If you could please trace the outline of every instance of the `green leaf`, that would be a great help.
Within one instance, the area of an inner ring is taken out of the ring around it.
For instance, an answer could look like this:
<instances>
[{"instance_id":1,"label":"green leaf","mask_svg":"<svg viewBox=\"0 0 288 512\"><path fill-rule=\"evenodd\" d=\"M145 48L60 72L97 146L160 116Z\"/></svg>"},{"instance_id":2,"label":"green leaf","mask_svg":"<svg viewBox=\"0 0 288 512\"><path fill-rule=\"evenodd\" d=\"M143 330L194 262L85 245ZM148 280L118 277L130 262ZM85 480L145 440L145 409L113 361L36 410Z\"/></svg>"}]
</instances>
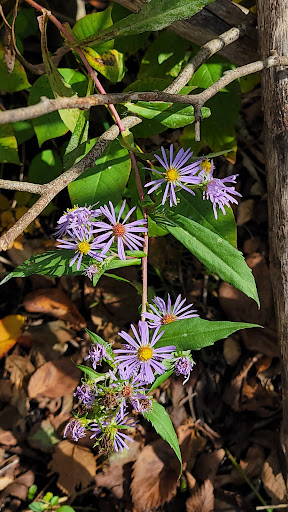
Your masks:
<instances>
[{"instance_id":1,"label":"green leaf","mask_svg":"<svg viewBox=\"0 0 288 512\"><path fill-rule=\"evenodd\" d=\"M25 70L21 63L16 58L15 61L14 68L11 74L8 73L4 60L4 48L0 43L0 90L10 93L16 92L30 87L30 83L28 81Z\"/></svg>"},{"instance_id":2,"label":"green leaf","mask_svg":"<svg viewBox=\"0 0 288 512\"><path fill-rule=\"evenodd\" d=\"M176 351L189 350L199 350L205 347L212 345L217 341L226 338L235 332L242 329L260 327L259 325L247 323L239 322L213 321L208 321L197 317L185 320L179 320L165 326L164 333L156 345L158 347L163 347L169 345L175 345Z\"/></svg>"},{"instance_id":3,"label":"green leaf","mask_svg":"<svg viewBox=\"0 0 288 512\"><path fill-rule=\"evenodd\" d=\"M35 134L33 126L32 121L28 120L23 120L25 121L20 121L13 123L13 127L15 135L18 145L19 145L31 139Z\"/></svg>"},{"instance_id":4,"label":"green leaf","mask_svg":"<svg viewBox=\"0 0 288 512\"><path fill-rule=\"evenodd\" d=\"M145 413L144 415L147 420L151 422L156 431L171 447L174 451L180 463L181 467L180 473L182 473L182 459L179 445L177 437L173 425L169 416L164 407L157 402L153 402L153 410Z\"/></svg>"},{"instance_id":5,"label":"green leaf","mask_svg":"<svg viewBox=\"0 0 288 512\"><path fill-rule=\"evenodd\" d=\"M82 40L86 39L90 36L94 36L101 30L107 29L113 24L111 16L111 6L101 12L93 13L85 16L76 22L74 26L72 31L74 35L77 39ZM100 54L105 51L113 48L113 41L108 41L103 44L99 45L89 45L97 49Z\"/></svg>"},{"instance_id":6,"label":"green leaf","mask_svg":"<svg viewBox=\"0 0 288 512\"><path fill-rule=\"evenodd\" d=\"M141 10L137 14L132 14L114 24L112 27L101 31L97 35L86 39L83 43L88 44L92 43L98 44L113 38L121 36L129 36L149 31L157 31L169 26L175 21L188 18L194 15L210 2L206 0L153 0L145 4Z\"/></svg>"},{"instance_id":7,"label":"green leaf","mask_svg":"<svg viewBox=\"0 0 288 512\"><path fill-rule=\"evenodd\" d=\"M17 15L15 21L15 35L23 40L30 36L37 35L39 29L38 24L36 18L36 11L32 9L22 8L18 8ZM9 20L10 26L12 23L12 15Z\"/></svg>"},{"instance_id":8,"label":"green leaf","mask_svg":"<svg viewBox=\"0 0 288 512\"><path fill-rule=\"evenodd\" d=\"M34 502L29 505L29 509L33 511L34 512L41 512L45 510L49 507L49 506L48 502L47 504L39 502Z\"/></svg>"},{"instance_id":9,"label":"green leaf","mask_svg":"<svg viewBox=\"0 0 288 512\"><path fill-rule=\"evenodd\" d=\"M187 49L191 43L173 32L166 31L159 34L158 36L149 47L142 59L137 79L153 77L163 78L168 75L174 77L176 77L179 73L186 55Z\"/></svg>"},{"instance_id":10,"label":"green leaf","mask_svg":"<svg viewBox=\"0 0 288 512\"><path fill-rule=\"evenodd\" d=\"M78 272L75 264L71 267L68 266L74 254L74 251L58 249L32 256L19 266L12 272L5 277L0 283L0 285L5 283L13 277L27 277L33 274L45 275L49 275L52 277L60 277L63 275L81 275L85 267L85 263L89 262L90 258L83 257L81 267Z\"/></svg>"},{"instance_id":11,"label":"green leaf","mask_svg":"<svg viewBox=\"0 0 288 512\"><path fill-rule=\"evenodd\" d=\"M158 387L173 374L174 370L175 369L172 369L167 371L163 374L158 376L153 383L150 389L149 388L149 393L156 389Z\"/></svg>"},{"instance_id":12,"label":"green leaf","mask_svg":"<svg viewBox=\"0 0 288 512\"><path fill-rule=\"evenodd\" d=\"M135 113L141 117L159 122L165 127L175 129L194 123L195 120L194 115L194 107L189 105L162 103L138 102L135 104L128 102L123 105L131 112ZM204 106L201 110L203 119L204 119L210 116L210 109Z\"/></svg>"},{"instance_id":13,"label":"green leaf","mask_svg":"<svg viewBox=\"0 0 288 512\"><path fill-rule=\"evenodd\" d=\"M82 371L96 382L98 382L105 379L107 375L105 374L96 372L95 370L87 366L83 365L77 365L77 368Z\"/></svg>"},{"instance_id":14,"label":"green leaf","mask_svg":"<svg viewBox=\"0 0 288 512\"><path fill-rule=\"evenodd\" d=\"M13 127L11 124L4 124L0 126L0 162L6 163L7 162L20 165L20 162L18 154L18 149L16 137L15 138ZM1 117L1 112L0 115Z\"/></svg>"},{"instance_id":15,"label":"green leaf","mask_svg":"<svg viewBox=\"0 0 288 512\"><path fill-rule=\"evenodd\" d=\"M76 510L71 507L67 505L62 505L64 506L59 507L57 511L58 512L76 512L74 511Z\"/></svg>"},{"instance_id":16,"label":"green leaf","mask_svg":"<svg viewBox=\"0 0 288 512\"><path fill-rule=\"evenodd\" d=\"M114 48L123 53L129 55L127 56L137 53L141 48L142 52L147 43L149 38L150 32L146 32L138 35L134 35L129 37L117 38L114 42ZM113 22L115 23L121 20L131 14L131 12L123 6L115 3L113 3L112 10L112 14Z\"/></svg>"},{"instance_id":17,"label":"green leaf","mask_svg":"<svg viewBox=\"0 0 288 512\"><path fill-rule=\"evenodd\" d=\"M220 209L218 213L218 219L215 219L212 204L209 200L203 200L202 193L200 190L195 190L195 197L184 191L178 194L180 201L177 207L177 213L198 223L219 235L233 246L236 248L237 242L237 229L232 207L226 207L226 216Z\"/></svg>"},{"instance_id":18,"label":"green leaf","mask_svg":"<svg viewBox=\"0 0 288 512\"><path fill-rule=\"evenodd\" d=\"M68 189L71 201L74 204L84 205L86 203L93 204L99 201L100 205L106 204L109 200L116 204L120 201L129 177L131 167L131 163L128 151L120 145L119 140L114 140L97 161L95 165L86 171L77 179L73 182L69 184Z\"/></svg>"},{"instance_id":19,"label":"green leaf","mask_svg":"<svg viewBox=\"0 0 288 512\"><path fill-rule=\"evenodd\" d=\"M62 171L62 161L60 157L57 152L49 149L43 151L39 153L32 159L28 172L28 177L30 182L35 183L44 184L54 179L60 175Z\"/></svg>"},{"instance_id":20,"label":"green leaf","mask_svg":"<svg viewBox=\"0 0 288 512\"><path fill-rule=\"evenodd\" d=\"M32 120L32 121L38 141L40 147L45 141L59 137L67 133L68 129L62 120L58 112L53 112ZM81 96L85 96L87 89L87 79L83 74L73 69L65 68L58 69L67 84L71 85L74 92ZM54 95L51 89L47 75L42 75L36 80L31 88L28 103L30 105L36 104L40 101L42 96L53 99Z\"/></svg>"},{"instance_id":21,"label":"green leaf","mask_svg":"<svg viewBox=\"0 0 288 512\"><path fill-rule=\"evenodd\" d=\"M105 347L107 352L113 360L115 356L110 344L102 339L101 337L91 331L87 329L86 330L86 331L89 335L91 340L93 343L97 343L104 346Z\"/></svg>"},{"instance_id":22,"label":"green leaf","mask_svg":"<svg viewBox=\"0 0 288 512\"><path fill-rule=\"evenodd\" d=\"M109 49L104 52L100 55L97 51L91 48L87 47L82 50L92 68L103 75L106 78L113 83L116 83L122 80L125 74L124 58L123 54L114 49Z\"/></svg>"},{"instance_id":23,"label":"green leaf","mask_svg":"<svg viewBox=\"0 0 288 512\"><path fill-rule=\"evenodd\" d=\"M241 252L231 246L231 244L209 229L181 215L166 211L163 217L168 221L163 227L178 240L207 267L208 271L214 272L222 279L231 284L244 293L249 297L253 298L260 307L259 300L254 278L251 270L247 265Z\"/></svg>"}]
</instances>

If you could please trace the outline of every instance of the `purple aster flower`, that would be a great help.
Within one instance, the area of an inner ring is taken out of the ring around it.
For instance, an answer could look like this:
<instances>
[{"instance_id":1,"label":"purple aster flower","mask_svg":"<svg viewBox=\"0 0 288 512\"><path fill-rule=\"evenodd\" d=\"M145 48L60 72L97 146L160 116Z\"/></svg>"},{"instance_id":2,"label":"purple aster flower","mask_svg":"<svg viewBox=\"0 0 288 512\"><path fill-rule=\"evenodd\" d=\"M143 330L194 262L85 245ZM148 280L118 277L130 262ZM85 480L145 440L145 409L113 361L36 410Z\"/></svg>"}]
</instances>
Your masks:
<instances>
[{"instance_id":1,"label":"purple aster flower","mask_svg":"<svg viewBox=\"0 0 288 512\"><path fill-rule=\"evenodd\" d=\"M92 390L90 386L86 384L80 386L77 386L75 393L72 396L76 397L84 403L82 404L89 406L90 408L93 404L95 400L95 394Z\"/></svg>"},{"instance_id":2,"label":"purple aster flower","mask_svg":"<svg viewBox=\"0 0 288 512\"><path fill-rule=\"evenodd\" d=\"M111 359L104 345L98 343L94 343L96 344L93 344L88 354L84 359L84 361L91 359L91 363L94 370L96 370L97 365L101 364L103 358L107 359Z\"/></svg>"},{"instance_id":3,"label":"purple aster flower","mask_svg":"<svg viewBox=\"0 0 288 512\"><path fill-rule=\"evenodd\" d=\"M98 240L94 238L91 229L87 230L81 227L79 228L72 227L68 232L68 233L72 240L67 240L57 239L57 242L61 242L56 246L61 249L67 249L74 250L75 254L70 263L69 266L71 266L78 260L76 269L79 270L80 268L83 255L88 255L93 258L101 262L105 256L102 249L101 253L96 251L103 248L103 244L100 244Z\"/></svg>"},{"instance_id":4,"label":"purple aster flower","mask_svg":"<svg viewBox=\"0 0 288 512\"><path fill-rule=\"evenodd\" d=\"M150 342L149 335L149 330L147 322L138 322L139 334L133 324L131 327L136 339L134 340L127 332L122 331L118 334L129 344L122 349L115 350L115 352L121 355L116 356L115 361L119 363L118 370L122 379L129 378L138 375L137 380L147 383L152 383L155 379L153 370L162 375L166 370L165 366L161 363L165 359L170 359L175 350L175 346L169 346L158 348L153 347L159 340L164 333L164 331L158 334L159 328L156 328Z\"/></svg>"},{"instance_id":5,"label":"purple aster flower","mask_svg":"<svg viewBox=\"0 0 288 512\"><path fill-rule=\"evenodd\" d=\"M230 206L230 203L234 203L237 204L238 202L233 195L241 197L243 196L240 193L236 191L234 186L230 187L227 186L226 183L231 183L236 184L236 179L238 174L229 176L225 178L221 179L215 178L213 176L214 169L214 165L213 161L210 162L207 160L202 163L203 170L198 175L202 177L202 183L204 186L203 199L207 199L211 201L213 206L214 215L217 220L218 216L216 207L218 206L222 211L225 216L226 212L224 206Z\"/></svg>"},{"instance_id":6,"label":"purple aster flower","mask_svg":"<svg viewBox=\"0 0 288 512\"><path fill-rule=\"evenodd\" d=\"M98 237L98 241L101 242L106 241L102 251L105 255L114 241L117 241L118 254L121 260L125 260L126 258L124 248L124 244L132 251L137 251L143 248L144 239L135 233L143 233L148 231L148 228L144 226L148 222L144 219L134 221L126 224L127 221L136 208L136 206L132 208L121 222L120 221L123 211L125 207L126 201L124 200L117 217L117 219L113 205L109 200L110 211L108 206L101 207L102 212L110 222L110 223L98 221L96 227L93 231L97 233L105 232Z\"/></svg>"},{"instance_id":7,"label":"purple aster flower","mask_svg":"<svg viewBox=\"0 0 288 512\"><path fill-rule=\"evenodd\" d=\"M162 201L162 205L164 205L169 192L170 206L177 205L176 193L175 192L177 186L187 191L193 195L196 193L185 185L196 185L201 183L201 177L194 175L199 171L202 160L197 161L186 165L193 153L190 148L185 151L181 147L174 159L173 150L173 146L171 143L170 148L170 156L169 163L167 158L166 153L162 146L161 149L163 160L156 153L154 156L160 163L164 167L165 171L163 172L153 169L154 172L163 176L162 178L150 182L145 185L145 187L150 187L148 194L153 192L163 184L166 183L166 185Z\"/></svg>"},{"instance_id":8,"label":"purple aster flower","mask_svg":"<svg viewBox=\"0 0 288 512\"><path fill-rule=\"evenodd\" d=\"M83 207L74 206L73 208L69 209L61 216L57 222L58 226L55 232L55 236L63 236L73 227L77 227L90 228L95 224L94 219L102 215L101 209L92 209L95 205L87 207L87 204Z\"/></svg>"},{"instance_id":9,"label":"purple aster flower","mask_svg":"<svg viewBox=\"0 0 288 512\"><path fill-rule=\"evenodd\" d=\"M183 382L183 385L189 380L191 371L192 371L194 364L194 363L189 356L182 356L175 359L175 364L174 366L176 375L178 376L183 374L185 378Z\"/></svg>"},{"instance_id":10,"label":"purple aster flower","mask_svg":"<svg viewBox=\"0 0 288 512\"><path fill-rule=\"evenodd\" d=\"M129 449L129 447L124 440L127 440L133 442L134 440L125 434L119 432L124 426L125 430L127 427L134 428L138 425L133 418L127 418L127 415L122 418L119 410L116 417L112 417L107 421L102 422L101 427L96 423L90 425L90 430L94 432L90 438L92 439L96 437L97 435L102 433L102 437L98 440L101 447L101 441L104 441L104 446L107 447L111 443L113 447L116 452L121 451L125 448Z\"/></svg>"},{"instance_id":11,"label":"purple aster flower","mask_svg":"<svg viewBox=\"0 0 288 512\"><path fill-rule=\"evenodd\" d=\"M149 306L153 313L147 312L143 313L143 316L148 319L153 321L148 323L150 328L154 328L171 323L177 320L186 319L200 316L196 312L196 310L192 310L193 304L190 304L183 307L186 301L186 299L181 300L181 295L179 294L176 300L174 305L172 307L171 301L169 293L168 296L167 305L162 298L158 297L152 300L156 306L149 304Z\"/></svg>"},{"instance_id":12,"label":"purple aster flower","mask_svg":"<svg viewBox=\"0 0 288 512\"><path fill-rule=\"evenodd\" d=\"M100 270L99 265L95 264L92 264L86 268L83 272L83 274L89 278L92 282L94 276L98 274Z\"/></svg>"},{"instance_id":13,"label":"purple aster flower","mask_svg":"<svg viewBox=\"0 0 288 512\"><path fill-rule=\"evenodd\" d=\"M80 438L84 438L86 434L85 432L85 428L81 421L76 418L74 418L67 424L64 431L63 436L65 439L69 434L72 439L73 440L77 442Z\"/></svg>"}]
</instances>

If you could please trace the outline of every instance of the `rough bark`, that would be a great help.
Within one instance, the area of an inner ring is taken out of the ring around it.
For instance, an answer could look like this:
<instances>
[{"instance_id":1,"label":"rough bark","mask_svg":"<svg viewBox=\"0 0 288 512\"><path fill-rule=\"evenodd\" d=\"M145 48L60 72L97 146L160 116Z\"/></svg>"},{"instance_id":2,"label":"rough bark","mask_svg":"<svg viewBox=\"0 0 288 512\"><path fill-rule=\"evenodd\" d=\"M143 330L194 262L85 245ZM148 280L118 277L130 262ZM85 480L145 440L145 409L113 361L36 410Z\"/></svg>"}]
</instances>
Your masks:
<instances>
[{"instance_id":1,"label":"rough bark","mask_svg":"<svg viewBox=\"0 0 288 512\"><path fill-rule=\"evenodd\" d=\"M270 263L279 340L282 358L283 415L282 438L282 444L286 460L286 472L288 467L288 69L275 68L262 71L262 85L264 120L268 198L269 222ZM266 56L274 49L280 55L288 56L288 0L258 0L258 8L259 53L261 57Z\"/></svg>"},{"instance_id":2,"label":"rough bark","mask_svg":"<svg viewBox=\"0 0 288 512\"><path fill-rule=\"evenodd\" d=\"M218 0L208 5L201 11L188 20L174 22L169 28L180 35L184 38L200 46L227 31L232 27L245 23L251 23L251 27L248 28L244 36L230 46L222 49L219 54L236 64L241 65L247 64L258 59L257 50L257 35L255 26L252 25L256 16L247 10L243 10L237 5L232 3L231 0ZM113 0L130 10L136 12L143 7L147 0Z\"/></svg>"}]
</instances>

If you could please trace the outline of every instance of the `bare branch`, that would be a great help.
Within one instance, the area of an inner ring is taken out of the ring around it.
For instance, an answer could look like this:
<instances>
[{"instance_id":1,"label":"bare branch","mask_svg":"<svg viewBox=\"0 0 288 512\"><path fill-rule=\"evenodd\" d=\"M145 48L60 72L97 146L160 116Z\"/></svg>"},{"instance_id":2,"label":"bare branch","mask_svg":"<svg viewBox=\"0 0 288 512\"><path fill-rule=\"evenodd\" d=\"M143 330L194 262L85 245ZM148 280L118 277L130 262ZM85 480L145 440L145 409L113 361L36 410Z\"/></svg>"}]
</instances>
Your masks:
<instances>
[{"instance_id":1,"label":"bare branch","mask_svg":"<svg viewBox=\"0 0 288 512\"><path fill-rule=\"evenodd\" d=\"M140 101L177 103L195 106L202 106L222 89L238 78L252 74L271 67L280 66L288 66L288 57L272 55L263 61L260 60L238 68L225 72L223 76L211 86L201 93L190 95L171 94L166 92L171 86L164 91L115 93L111 94L97 94L85 97L79 97L75 96L71 98L64 97L53 99L42 97L41 102L35 105L5 111L0 113L0 124L4 124L23 120L32 119L62 109L79 108L85 110L89 109L94 106L106 105ZM174 91L180 90L191 77L197 68L191 64L191 66L187 73L183 70L183 75L178 82L177 87L173 87Z\"/></svg>"},{"instance_id":2,"label":"bare branch","mask_svg":"<svg viewBox=\"0 0 288 512\"><path fill-rule=\"evenodd\" d=\"M15 225L6 232L0 239L0 250L6 250L9 246L35 219L53 199L57 194L78 177L87 169L93 166L95 162L101 155L111 141L115 140L119 133L119 129L117 125L113 125L100 137L94 146L83 159L61 175L47 184L41 186L45 188L41 196L33 206L17 221ZM138 117L130 116L122 120L122 122L126 130L142 122Z\"/></svg>"},{"instance_id":3,"label":"bare branch","mask_svg":"<svg viewBox=\"0 0 288 512\"><path fill-rule=\"evenodd\" d=\"M33 193L40 195L44 194L46 189L46 185L43 185L31 183L17 181L13 181L0 179L0 188L10 190L16 190Z\"/></svg>"}]
</instances>

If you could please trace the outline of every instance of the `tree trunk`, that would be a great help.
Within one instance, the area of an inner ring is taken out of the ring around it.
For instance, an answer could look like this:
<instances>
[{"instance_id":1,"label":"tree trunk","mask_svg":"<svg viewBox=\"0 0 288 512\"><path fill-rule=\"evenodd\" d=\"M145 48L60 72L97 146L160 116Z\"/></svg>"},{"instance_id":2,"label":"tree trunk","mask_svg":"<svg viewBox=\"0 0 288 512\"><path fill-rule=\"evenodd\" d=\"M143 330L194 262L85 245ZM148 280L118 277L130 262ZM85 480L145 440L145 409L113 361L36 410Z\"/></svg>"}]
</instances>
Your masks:
<instances>
[{"instance_id":1,"label":"tree trunk","mask_svg":"<svg viewBox=\"0 0 288 512\"><path fill-rule=\"evenodd\" d=\"M278 334L282 358L283 423L282 432L282 445L286 460L286 475L288 466L288 69L270 68L262 72L262 95L263 100L267 179L269 224L270 262L271 274L277 322ZM259 51L261 58L266 58L273 49L280 55L288 56L288 0L259 0L257 9L258 15Z\"/></svg>"}]
</instances>

